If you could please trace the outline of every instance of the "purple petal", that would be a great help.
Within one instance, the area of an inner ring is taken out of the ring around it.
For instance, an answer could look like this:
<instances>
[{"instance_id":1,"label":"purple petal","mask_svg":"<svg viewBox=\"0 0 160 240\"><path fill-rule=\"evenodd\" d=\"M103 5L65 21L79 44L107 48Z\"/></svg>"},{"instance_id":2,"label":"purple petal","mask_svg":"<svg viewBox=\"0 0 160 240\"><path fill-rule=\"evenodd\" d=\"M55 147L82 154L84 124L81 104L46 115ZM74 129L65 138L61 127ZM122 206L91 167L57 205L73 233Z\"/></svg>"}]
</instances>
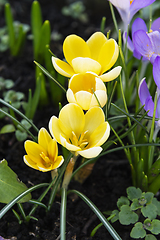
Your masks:
<instances>
[{"instance_id":1,"label":"purple petal","mask_svg":"<svg viewBox=\"0 0 160 240\"><path fill-rule=\"evenodd\" d=\"M143 19L139 18L136 18L132 25L132 36L133 38L133 34L138 30L144 30L145 32L149 32L148 31L147 27Z\"/></svg>"},{"instance_id":2,"label":"purple petal","mask_svg":"<svg viewBox=\"0 0 160 240\"><path fill-rule=\"evenodd\" d=\"M140 83L139 86L138 92L141 103L143 106L145 103L147 98L152 96L150 94L150 93L148 89L148 87L146 83L145 78L143 78Z\"/></svg>"},{"instance_id":3,"label":"purple petal","mask_svg":"<svg viewBox=\"0 0 160 240\"><path fill-rule=\"evenodd\" d=\"M154 21L153 22L151 26L151 30L154 31L159 31L160 33L160 17L158 18Z\"/></svg>"},{"instance_id":4,"label":"purple petal","mask_svg":"<svg viewBox=\"0 0 160 240\"><path fill-rule=\"evenodd\" d=\"M148 35L144 30L140 30L136 31L133 35L133 43L136 51L140 53L141 55L150 60L151 55L152 57L153 51L152 44Z\"/></svg>"},{"instance_id":5,"label":"purple petal","mask_svg":"<svg viewBox=\"0 0 160 240\"><path fill-rule=\"evenodd\" d=\"M131 39L128 35L128 39L127 36L127 32L124 32L123 36L124 44L126 41L126 37L127 39L127 46L129 50L133 52L134 51L134 47Z\"/></svg>"},{"instance_id":6,"label":"purple petal","mask_svg":"<svg viewBox=\"0 0 160 240\"><path fill-rule=\"evenodd\" d=\"M156 118L160 118L160 96L157 101L157 108L156 111L157 109L157 114Z\"/></svg>"},{"instance_id":7,"label":"purple petal","mask_svg":"<svg viewBox=\"0 0 160 240\"><path fill-rule=\"evenodd\" d=\"M157 56L153 64L153 77L156 84L159 89L160 89L160 57L158 56Z\"/></svg>"},{"instance_id":8,"label":"purple petal","mask_svg":"<svg viewBox=\"0 0 160 240\"><path fill-rule=\"evenodd\" d=\"M147 98L145 104L144 108L147 112L149 109L149 113L148 111L147 115L153 117L154 109L154 103L151 96Z\"/></svg>"},{"instance_id":9,"label":"purple petal","mask_svg":"<svg viewBox=\"0 0 160 240\"><path fill-rule=\"evenodd\" d=\"M155 53L153 54L159 55L160 53L160 32L156 31L154 31L148 34L148 35L152 44L153 49L153 53L151 54Z\"/></svg>"},{"instance_id":10,"label":"purple petal","mask_svg":"<svg viewBox=\"0 0 160 240\"><path fill-rule=\"evenodd\" d=\"M140 60L141 58L141 54L134 49L133 54L134 57Z\"/></svg>"},{"instance_id":11,"label":"purple petal","mask_svg":"<svg viewBox=\"0 0 160 240\"><path fill-rule=\"evenodd\" d=\"M143 8L153 3L154 2L156 1L154 0L135 0L131 3L130 10L130 21L131 19L135 14L137 12L142 8Z\"/></svg>"}]
</instances>

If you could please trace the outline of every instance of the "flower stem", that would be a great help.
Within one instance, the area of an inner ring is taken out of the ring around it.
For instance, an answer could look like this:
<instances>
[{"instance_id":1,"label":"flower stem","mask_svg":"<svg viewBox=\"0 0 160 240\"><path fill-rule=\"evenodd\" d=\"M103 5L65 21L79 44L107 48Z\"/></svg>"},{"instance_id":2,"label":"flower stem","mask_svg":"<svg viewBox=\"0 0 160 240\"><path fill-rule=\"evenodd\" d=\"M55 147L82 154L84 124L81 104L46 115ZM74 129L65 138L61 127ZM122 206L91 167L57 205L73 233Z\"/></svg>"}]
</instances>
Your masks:
<instances>
[{"instance_id":1,"label":"flower stem","mask_svg":"<svg viewBox=\"0 0 160 240\"><path fill-rule=\"evenodd\" d=\"M78 156L79 155L74 155L70 160L70 162L69 162L65 172L64 179L62 184L61 195L61 203L60 220L60 230L61 240L65 240L66 238L65 233L66 235L66 212L67 196L67 189L71 179L72 175L72 174L76 160Z\"/></svg>"}]
</instances>

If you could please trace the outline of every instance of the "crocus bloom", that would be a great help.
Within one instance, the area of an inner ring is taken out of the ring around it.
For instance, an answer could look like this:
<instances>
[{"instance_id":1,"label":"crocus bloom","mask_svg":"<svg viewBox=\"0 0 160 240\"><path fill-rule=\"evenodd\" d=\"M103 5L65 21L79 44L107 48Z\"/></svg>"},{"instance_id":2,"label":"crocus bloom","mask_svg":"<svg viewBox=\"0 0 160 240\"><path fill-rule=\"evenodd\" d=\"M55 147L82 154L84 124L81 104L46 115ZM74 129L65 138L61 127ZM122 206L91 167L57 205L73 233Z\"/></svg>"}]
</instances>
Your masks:
<instances>
[{"instance_id":1,"label":"crocus bloom","mask_svg":"<svg viewBox=\"0 0 160 240\"><path fill-rule=\"evenodd\" d=\"M89 38L86 43L82 38L78 36L73 34L66 37L63 44L63 48L64 56L67 62L65 62L55 57L52 57L52 62L55 68L60 74L70 78L75 74L79 73L83 73L90 72L97 74L105 82L111 81L116 78L120 74L121 68L120 66L116 67L110 71L104 74L103 73L109 70L113 66L117 59L119 54L119 49L117 44L114 39L107 39L104 34L100 32L96 32Z\"/></svg>"},{"instance_id":2,"label":"crocus bloom","mask_svg":"<svg viewBox=\"0 0 160 240\"><path fill-rule=\"evenodd\" d=\"M142 28L136 31L134 31L133 38L133 42L135 50L145 58L147 59L153 64L155 59L159 54L160 56L160 44L159 46L160 38L160 17L153 22L153 23L149 32L148 34L145 24L141 24ZM141 21L142 23L142 20Z\"/></svg>"},{"instance_id":3,"label":"crocus bloom","mask_svg":"<svg viewBox=\"0 0 160 240\"><path fill-rule=\"evenodd\" d=\"M104 111L99 107L93 107L88 110L84 115L84 113L80 106L74 103L69 103L62 108L59 114L59 118L52 116L49 123L49 128L52 135L57 141L59 143L72 152L76 155L80 154L82 156L86 158L90 158L98 156L102 149L100 146L108 139L110 132L110 128L109 124L105 120Z\"/></svg>"},{"instance_id":4,"label":"crocus bloom","mask_svg":"<svg viewBox=\"0 0 160 240\"><path fill-rule=\"evenodd\" d=\"M128 25L130 22L133 16L141 9L153 3L156 0L120 0L109 0L117 9L121 17L124 24L125 31L127 31Z\"/></svg>"},{"instance_id":5,"label":"crocus bloom","mask_svg":"<svg viewBox=\"0 0 160 240\"><path fill-rule=\"evenodd\" d=\"M38 135L38 143L34 142L29 140L25 141L25 149L27 153L28 154L24 156L24 162L30 167L40 171L45 172L50 171L57 168L61 166L63 162L64 161L63 156L58 156L58 149L57 142L53 139L51 137L45 128L41 128Z\"/></svg>"},{"instance_id":6,"label":"crocus bloom","mask_svg":"<svg viewBox=\"0 0 160 240\"><path fill-rule=\"evenodd\" d=\"M152 96L151 96L146 83L145 78L143 78L140 83L139 88L139 97L142 105L144 105L144 109L147 111L150 111L147 114L148 116L153 117L154 109L154 103L152 99ZM160 91L157 87L157 104L156 113L155 117L158 118L160 118Z\"/></svg>"},{"instance_id":7,"label":"crocus bloom","mask_svg":"<svg viewBox=\"0 0 160 240\"><path fill-rule=\"evenodd\" d=\"M77 103L83 110L87 110L92 107L95 106L99 106L99 103L102 108L106 103L107 101L107 96L106 89L105 85L101 79L95 74L88 72L89 73L81 74L82 73L73 75L69 82L69 84L67 92L67 98L68 102L73 103Z\"/></svg>"},{"instance_id":8,"label":"crocus bloom","mask_svg":"<svg viewBox=\"0 0 160 240\"><path fill-rule=\"evenodd\" d=\"M157 56L153 64L153 77L156 84L159 89L160 89L160 56Z\"/></svg>"}]
</instances>

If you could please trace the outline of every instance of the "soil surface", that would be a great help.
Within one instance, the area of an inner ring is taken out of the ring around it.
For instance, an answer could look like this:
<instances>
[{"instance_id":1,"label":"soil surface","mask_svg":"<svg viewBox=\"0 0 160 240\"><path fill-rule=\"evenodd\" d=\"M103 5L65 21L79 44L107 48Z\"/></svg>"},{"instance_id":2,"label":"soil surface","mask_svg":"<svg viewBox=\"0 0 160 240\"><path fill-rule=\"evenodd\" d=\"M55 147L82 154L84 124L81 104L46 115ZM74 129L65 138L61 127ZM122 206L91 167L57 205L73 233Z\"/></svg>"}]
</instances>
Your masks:
<instances>
[{"instance_id":1,"label":"soil surface","mask_svg":"<svg viewBox=\"0 0 160 240\"><path fill-rule=\"evenodd\" d=\"M129 164L123 153L116 152L99 159L96 163L91 174L86 181L82 184L72 180L68 189L75 189L83 193L102 211L110 211L116 209L116 202L119 197L126 194L126 188L131 185L131 177ZM7 239L18 240L56 240L60 239L59 233L60 231L60 198L58 195L52 206L51 211L47 214L44 208L38 207L34 215L39 221L31 220L27 225L23 222L19 224L11 209L0 221L0 236ZM40 1L44 21L47 19L51 22L51 28L62 35L62 38L58 41L51 42L51 49L57 56L62 57L62 43L65 37L69 34L74 33L81 36L86 40L91 34L99 29L101 17L104 15L104 7L100 8L96 16L93 8L87 8L89 20L87 23L83 23L70 17L66 17L61 14L61 8L65 1L59 1L47 0L45 1ZM67 210L67 221L66 232L67 240L88 240L86 239L100 240L113 239L103 226L99 229L93 238L89 236L94 227L100 223L96 216L88 206L79 198L72 194L68 195ZM12 79L15 83L13 90L24 92L27 99L28 93L28 89L34 89L35 85L35 67L33 61L33 50L31 40L27 39L21 56L15 58L10 55L9 51L4 52L0 52L0 75L6 79ZM0 161L4 158L8 161L8 164L18 176L20 180L24 182L29 187L41 183L47 183L51 181L50 173L43 173L32 169L25 165L23 161L23 156L25 153L23 142L17 142L14 133L0 135ZM30 24L30 12L32 0L24 0L20 1L12 0L10 2L14 15L14 19L24 23ZM48 129L48 123L51 116L58 114L58 107L51 103L42 109L38 109L34 118L34 122L39 129L42 126ZM129 235L130 227L121 226L117 221L113 226L121 237L124 240L130 239ZM12 123L8 116L0 120L0 128L5 124ZM33 199L37 199L41 194L44 189L42 189L32 192ZM0 16L0 27L5 26L4 13L2 9ZM23 204L26 215L30 211L32 204L30 203ZM106 11L106 15L109 25L111 20L109 15ZM45 198L43 202L47 204L49 196L49 193ZM19 212L17 205L12 208ZM1 209L6 205L0 204ZM97 1L93 1L95 5Z\"/></svg>"}]
</instances>

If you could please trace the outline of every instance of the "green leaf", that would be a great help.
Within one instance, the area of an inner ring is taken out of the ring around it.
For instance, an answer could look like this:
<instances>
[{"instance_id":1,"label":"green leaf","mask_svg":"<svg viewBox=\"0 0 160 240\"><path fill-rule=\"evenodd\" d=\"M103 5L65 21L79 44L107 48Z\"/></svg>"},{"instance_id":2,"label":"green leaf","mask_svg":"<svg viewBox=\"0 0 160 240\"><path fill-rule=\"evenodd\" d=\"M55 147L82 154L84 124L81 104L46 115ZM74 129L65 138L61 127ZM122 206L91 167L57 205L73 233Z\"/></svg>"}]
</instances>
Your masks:
<instances>
[{"instance_id":1,"label":"green leaf","mask_svg":"<svg viewBox=\"0 0 160 240\"><path fill-rule=\"evenodd\" d=\"M9 133L16 131L15 130L15 128L13 124L8 124L4 126L3 126L0 131L0 134Z\"/></svg>"},{"instance_id":2,"label":"green leaf","mask_svg":"<svg viewBox=\"0 0 160 240\"><path fill-rule=\"evenodd\" d=\"M131 210L133 210L133 211L143 207L144 206L140 204L138 199L133 199L133 203L131 205Z\"/></svg>"},{"instance_id":3,"label":"green leaf","mask_svg":"<svg viewBox=\"0 0 160 240\"><path fill-rule=\"evenodd\" d=\"M127 197L122 196L118 199L117 204L117 206L120 210L123 205L128 205L129 207L130 202Z\"/></svg>"},{"instance_id":4,"label":"green leaf","mask_svg":"<svg viewBox=\"0 0 160 240\"><path fill-rule=\"evenodd\" d=\"M139 222L135 224L131 231L130 235L132 238L136 238L136 239L140 238L144 238L146 236L146 232L143 227L143 224L140 222Z\"/></svg>"},{"instance_id":5,"label":"green leaf","mask_svg":"<svg viewBox=\"0 0 160 240\"><path fill-rule=\"evenodd\" d=\"M26 140L26 139L28 136L27 132L23 132L19 130L16 130L15 134L18 141L21 141L19 142Z\"/></svg>"},{"instance_id":6,"label":"green leaf","mask_svg":"<svg viewBox=\"0 0 160 240\"><path fill-rule=\"evenodd\" d=\"M119 219L120 223L124 225L128 225L132 223L134 223L138 221L138 215L134 212L133 212L129 206L125 205L124 204L121 208L121 210L119 214Z\"/></svg>"},{"instance_id":7,"label":"green leaf","mask_svg":"<svg viewBox=\"0 0 160 240\"><path fill-rule=\"evenodd\" d=\"M160 220L154 219L152 222L153 230L152 228L151 232L156 235L160 233Z\"/></svg>"},{"instance_id":8,"label":"green leaf","mask_svg":"<svg viewBox=\"0 0 160 240\"><path fill-rule=\"evenodd\" d=\"M144 228L150 231L153 229L152 221L150 219L146 219L144 222Z\"/></svg>"},{"instance_id":9,"label":"green leaf","mask_svg":"<svg viewBox=\"0 0 160 240\"><path fill-rule=\"evenodd\" d=\"M128 187L127 190L128 198L131 200L141 198L142 194L142 192L140 188L136 188L131 186L132 187Z\"/></svg>"},{"instance_id":10,"label":"green leaf","mask_svg":"<svg viewBox=\"0 0 160 240\"><path fill-rule=\"evenodd\" d=\"M19 180L17 176L14 172L9 166L8 168L8 164L6 160L2 160L1 162L0 160L0 202L3 203L8 203L24 191L27 190L27 189L26 185ZM31 198L31 194L27 194L26 196L22 198L19 202L26 202L30 200Z\"/></svg>"},{"instance_id":11,"label":"green leaf","mask_svg":"<svg viewBox=\"0 0 160 240\"><path fill-rule=\"evenodd\" d=\"M114 215L115 215L115 216L111 218L111 222L113 223L117 221L119 218L119 211L117 210L113 210L111 214L111 216Z\"/></svg>"},{"instance_id":12,"label":"green leaf","mask_svg":"<svg viewBox=\"0 0 160 240\"><path fill-rule=\"evenodd\" d=\"M158 198L153 198L152 202L157 208L157 215L160 215L160 202L156 199Z\"/></svg>"},{"instance_id":13,"label":"green leaf","mask_svg":"<svg viewBox=\"0 0 160 240\"><path fill-rule=\"evenodd\" d=\"M157 240L157 239L154 235L150 234L147 234L145 238L145 240Z\"/></svg>"},{"instance_id":14,"label":"green leaf","mask_svg":"<svg viewBox=\"0 0 160 240\"><path fill-rule=\"evenodd\" d=\"M152 203L142 208L141 211L144 217L146 217L152 220L153 218L154 220L157 216L157 207L153 204Z\"/></svg>"},{"instance_id":15,"label":"green leaf","mask_svg":"<svg viewBox=\"0 0 160 240\"><path fill-rule=\"evenodd\" d=\"M150 183L157 177L160 172L160 159L158 159L158 160L154 162L154 163L149 171L148 178L149 183Z\"/></svg>"}]
</instances>

